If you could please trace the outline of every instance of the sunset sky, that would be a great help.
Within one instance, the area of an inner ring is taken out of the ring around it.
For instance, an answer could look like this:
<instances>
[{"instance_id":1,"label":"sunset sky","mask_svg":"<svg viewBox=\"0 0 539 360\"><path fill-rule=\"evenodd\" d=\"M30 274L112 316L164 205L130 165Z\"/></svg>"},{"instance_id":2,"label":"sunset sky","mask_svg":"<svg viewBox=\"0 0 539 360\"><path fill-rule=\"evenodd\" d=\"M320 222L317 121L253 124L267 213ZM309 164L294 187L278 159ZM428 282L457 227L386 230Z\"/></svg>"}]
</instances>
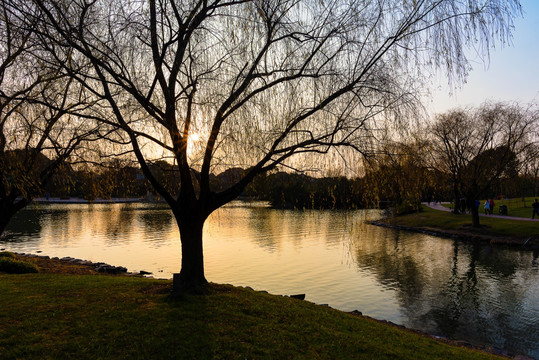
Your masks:
<instances>
[{"instance_id":1,"label":"sunset sky","mask_svg":"<svg viewBox=\"0 0 539 360\"><path fill-rule=\"evenodd\" d=\"M450 95L446 80L434 85L432 101L425 101L430 113L439 113L458 106L476 106L487 100L496 101L516 101L527 103L534 101L539 101L539 44L539 0L522 0L521 2L525 15L515 20L512 45L501 47L498 43L496 48L491 51L489 62L485 64L478 58L470 57L473 68L468 77L467 82Z\"/></svg>"}]
</instances>

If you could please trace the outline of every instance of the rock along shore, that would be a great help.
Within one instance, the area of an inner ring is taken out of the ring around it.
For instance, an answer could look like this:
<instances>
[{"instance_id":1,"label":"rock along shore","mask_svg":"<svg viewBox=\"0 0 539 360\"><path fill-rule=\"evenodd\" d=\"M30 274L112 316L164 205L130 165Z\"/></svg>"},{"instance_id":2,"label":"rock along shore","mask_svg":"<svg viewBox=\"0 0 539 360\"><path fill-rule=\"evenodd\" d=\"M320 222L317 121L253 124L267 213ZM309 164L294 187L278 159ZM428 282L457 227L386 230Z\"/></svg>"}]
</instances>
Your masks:
<instances>
[{"instance_id":1,"label":"rock along shore","mask_svg":"<svg viewBox=\"0 0 539 360\"><path fill-rule=\"evenodd\" d=\"M111 265L103 262L96 262L70 257L50 257L46 255L12 252L14 254L19 257L22 257L37 265L41 269L45 272L59 273L64 272L75 274L103 274L116 275L139 276L149 275L152 273L142 270L136 273L130 272L129 273L127 267ZM5 251L2 248L0 251Z\"/></svg>"}]
</instances>

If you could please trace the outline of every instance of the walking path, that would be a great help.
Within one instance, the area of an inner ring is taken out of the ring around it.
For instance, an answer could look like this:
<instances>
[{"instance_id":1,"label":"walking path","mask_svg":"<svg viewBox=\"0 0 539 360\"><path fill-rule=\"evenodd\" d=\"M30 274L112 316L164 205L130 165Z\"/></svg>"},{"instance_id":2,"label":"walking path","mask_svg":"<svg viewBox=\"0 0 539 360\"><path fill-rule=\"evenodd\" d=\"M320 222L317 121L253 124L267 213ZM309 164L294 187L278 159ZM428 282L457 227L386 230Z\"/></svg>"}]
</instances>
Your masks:
<instances>
[{"instance_id":1,"label":"walking path","mask_svg":"<svg viewBox=\"0 0 539 360\"><path fill-rule=\"evenodd\" d=\"M493 215L495 214L490 215L482 214L480 212L479 216L497 218L507 219L511 220L532 221L539 221L539 218L534 219L528 218L518 217L499 215ZM450 212L452 210L451 209L442 205L441 203L437 202L426 203L424 202L423 204L433 209L438 210Z\"/></svg>"}]
</instances>

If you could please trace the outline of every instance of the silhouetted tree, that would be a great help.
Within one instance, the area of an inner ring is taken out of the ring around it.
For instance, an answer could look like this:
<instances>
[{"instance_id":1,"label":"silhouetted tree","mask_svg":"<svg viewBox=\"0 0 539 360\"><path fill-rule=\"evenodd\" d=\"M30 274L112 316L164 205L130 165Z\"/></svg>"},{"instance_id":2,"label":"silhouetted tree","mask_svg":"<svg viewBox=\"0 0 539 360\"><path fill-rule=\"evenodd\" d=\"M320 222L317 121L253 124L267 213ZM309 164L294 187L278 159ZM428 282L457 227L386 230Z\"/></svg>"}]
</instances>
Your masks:
<instances>
[{"instance_id":1,"label":"silhouetted tree","mask_svg":"<svg viewBox=\"0 0 539 360\"><path fill-rule=\"evenodd\" d=\"M50 180L54 173L73 153L95 129L89 129L90 123L80 123L75 120L74 113L84 110L87 105L78 83L61 72L60 66L51 66L45 62L46 57L37 58L38 54L45 55L42 45L38 40L34 31L35 23L28 18L21 18L20 9L23 3L18 1L1 1L2 5L0 12L0 236L14 214L31 202L34 197L41 194L44 185Z\"/></svg>"},{"instance_id":2,"label":"silhouetted tree","mask_svg":"<svg viewBox=\"0 0 539 360\"><path fill-rule=\"evenodd\" d=\"M427 140L417 138L402 142L387 142L381 145L378 153L366 162L365 186L364 201L372 206L393 207L396 215L421 210L421 199L430 201L436 195L440 197L443 179L429 166L426 156L429 150L430 144Z\"/></svg>"},{"instance_id":3,"label":"silhouetted tree","mask_svg":"<svg viewBox=\"0 0 539 360\"><path fill-rule=\"evenodd\" d=\"M522 155L523 173L523 178L531 181L531 185L532 189L529 195L533 195L535 197L539 195L539 144L536 143L528 148ZM539 119L537 124L536 124L534 137L539 138ZM523 190L522 197L526 196L524 187Z\"/></svg>"},{"instance_id":4,"label":"silhouetted tree","mask_svg":"<svg viewBox=\"0 0 539 360\"><path fill-rule=\"evenodd\" d=\"M445 114L438 115L432 129L434 149L433 153L434 157L433 164L450 177L453 189L455 202L455 211L465 212L463 208L459 206L459 200L462 196L466 198L467 207L471 210L473 226L479 226L478 210L475 201L481 198L497 180L504 176L514 177L518 176L518 156L531 146L529 135L538 120L536 111L531 107L525 108L517 104L490 104L486 103L476 110L453 110Z\"/></svg>"}]
</instances>

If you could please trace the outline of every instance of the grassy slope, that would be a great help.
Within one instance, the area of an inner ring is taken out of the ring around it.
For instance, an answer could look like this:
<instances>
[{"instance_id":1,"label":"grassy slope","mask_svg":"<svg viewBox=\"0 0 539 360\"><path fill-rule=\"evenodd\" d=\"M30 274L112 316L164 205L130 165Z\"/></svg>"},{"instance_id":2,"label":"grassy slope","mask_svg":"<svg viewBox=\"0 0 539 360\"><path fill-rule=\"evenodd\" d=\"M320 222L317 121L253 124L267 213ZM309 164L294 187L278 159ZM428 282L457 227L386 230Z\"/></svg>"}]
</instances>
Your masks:
<instances>
[{"instance_id":1,"label":"grassy slope","mask_svg":"<svg viewBox=\"0 0 539 360\"><path fill-rule=\"evenodd\" d=\"M168 298L171 282L131 277L44 274L0 275L0 354L2 359L41 359L45 358L108 359L142 358L161 359L181 358L188 359L282 358L329 359L492 359L494 356L447 345L428 338L307 302L223 285L212 285L209 296L190 296L173 301Z\"/></svg>"},{"instance_id":2,"label":"grassy slope","mask_svg":"<svg viewBox=\"0 0 539 360\"><path fill-rule=\"evenodd\" d=\"M466 231L475 232L478 234L489 235L508 236L523 239L539 234L539 222L484 217L480 217L480 223L483 227L477 230L470 228L471 222L471 215L468 214L462 215L433 209L423 206L423 211L396 217L390 220L392 224L409 226L414 227L427 227L454 230L459 230L466 229Z\"/></svg>"}]
</instances>

